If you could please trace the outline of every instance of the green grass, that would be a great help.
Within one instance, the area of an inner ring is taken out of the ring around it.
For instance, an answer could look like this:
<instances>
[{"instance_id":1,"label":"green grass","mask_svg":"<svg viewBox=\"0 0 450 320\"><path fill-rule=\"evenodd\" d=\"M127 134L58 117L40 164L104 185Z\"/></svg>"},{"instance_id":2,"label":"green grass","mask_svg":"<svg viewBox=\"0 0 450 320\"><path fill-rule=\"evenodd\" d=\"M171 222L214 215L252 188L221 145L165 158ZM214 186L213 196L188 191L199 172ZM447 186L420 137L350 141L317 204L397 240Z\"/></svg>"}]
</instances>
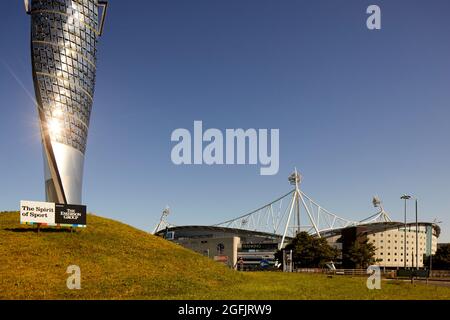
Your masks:
<instances>
[{"instance_id":1,"label":"green grass","mask_svg":"<svg viewBox=\"0 0 450 320\"><path fill-rule=\"evenodd\" d=\"M0 213L0 299L450 299L450 288L390 282L382 282L382 290L367 290L364 278L335 277L331 278L321 275L299 274L289 274L278 272L266 272L244 273L233 271L198 254L167 241L113 220L88 214L88 228L72 233L65 230L45 229L38 235L32 227L19 225L19 214L15 212ZM81 268L81 290L69 290L66 286L66 268L73 263Z\"/></svg>"}]
</instances>

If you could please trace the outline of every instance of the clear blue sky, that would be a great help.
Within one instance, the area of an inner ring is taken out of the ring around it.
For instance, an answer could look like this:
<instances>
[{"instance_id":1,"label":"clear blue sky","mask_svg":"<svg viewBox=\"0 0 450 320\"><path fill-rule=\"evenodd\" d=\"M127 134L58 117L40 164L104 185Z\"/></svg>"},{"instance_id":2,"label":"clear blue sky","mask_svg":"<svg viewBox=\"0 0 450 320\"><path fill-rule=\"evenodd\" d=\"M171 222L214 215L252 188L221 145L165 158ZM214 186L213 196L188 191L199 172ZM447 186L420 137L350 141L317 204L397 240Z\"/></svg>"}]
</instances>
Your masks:
<instances>
[{"instance_id":1,"label":"clear blue sky","mask_svg":"<svg viewBox=\"0 0 450 320\"><path fill-rule=\"evenodd\" d=\"M90 211L148 230L154 227L163 208L168 204L172 210L170 220L177 224L212 224L241 214L273 199L289 190L287 176L296 165L304 176L303 187L305 192L327 209L349 219L362 219L375 212L371 204L372 195L379 194L393 219L402 219L401 194L410 193L420 198L421 220L444 220L442 241L450 241L450 29L448 0L421 1L339 0L322 1L208 0L175 0L129 1L110 0L110 10L98 50L97 84L85 165L84 202ZM14 80L5 62L33 95L29 42L30 20L24 11L22 1L4 1L0 15L1 45L0 82L1 111L0 124L0 210L18 209L20 199L44 200L43 163L35 107L23 88ZM273 176L260 176L258 166L175 166L170 159L171 144L170 135L175 128L192 128L193 120L203 120L205 128L280 128L280 172ZM382 31L369 31L366 27L366 7L377 3L382 9Z\"/></svg>"}]
</instances>

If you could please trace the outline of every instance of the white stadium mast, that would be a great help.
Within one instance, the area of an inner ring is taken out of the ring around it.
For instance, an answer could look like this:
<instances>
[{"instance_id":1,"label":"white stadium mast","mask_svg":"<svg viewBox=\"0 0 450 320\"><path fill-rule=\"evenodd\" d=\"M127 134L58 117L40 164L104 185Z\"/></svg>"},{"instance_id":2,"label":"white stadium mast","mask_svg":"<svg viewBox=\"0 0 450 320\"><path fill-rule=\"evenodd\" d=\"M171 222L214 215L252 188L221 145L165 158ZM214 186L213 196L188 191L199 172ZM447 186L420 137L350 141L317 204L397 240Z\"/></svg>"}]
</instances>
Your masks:
<instances>
[{"instance_id":1,"label":"white stadium mast","mask_svg":"<svg viewBox=\"0 0 450 320\"><path fill-rule=\"evenodd\" d=\"M170 224L166 221L166 217L170 214L170 209L167 205L162 212L159 223L158 224L155 229L154 228L153 234L155 234L160 230L167 228L165 227L170 227Z\"/></svg>"},{"instance_id":2,"label":"white stadium mast","mask_svg":"<svg viewBox=\"0 0 450 320\"><path fill-rule=\"evenodd\" d=\"M293 237L301 230L306 231L319 237L325 232L358 224L356 221L351 221L340 217L324 208L304 193L300 188L302 177L295 167L294 172L288 177L290 184L295 186L293 190L268 204L239 217L225 221L214 226L242 229L276 234L282 236L282 240L280 244L280 248L284 246L286 242L286 237ZM302 206L307 219L302 220L300 210ZM310 223L299 223L302 221L307 221Z\"/></svg>"}]
</instances>

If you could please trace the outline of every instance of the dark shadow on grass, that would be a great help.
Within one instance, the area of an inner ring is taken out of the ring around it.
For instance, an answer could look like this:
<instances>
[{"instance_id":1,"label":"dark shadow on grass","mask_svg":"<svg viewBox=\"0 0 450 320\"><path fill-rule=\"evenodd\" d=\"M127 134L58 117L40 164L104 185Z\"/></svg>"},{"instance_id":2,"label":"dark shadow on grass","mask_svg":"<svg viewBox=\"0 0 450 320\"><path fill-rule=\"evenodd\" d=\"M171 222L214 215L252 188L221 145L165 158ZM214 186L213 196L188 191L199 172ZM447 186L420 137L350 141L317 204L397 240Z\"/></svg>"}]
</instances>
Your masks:
<instances>
[{"instance_id":1,"label":"dark shadow on grass","mask_svg":"<svg viewBox=\"0 0 450 320\"><path fill-rule=\"evenodd\" d=\"M71 229L67 228L58 228L60 229L54 228L41 228L39 231L41 233L71 233ZM18 227L16 228L5 228L4 230L6 231L22 233L31 232L37 233L38 231L38 229L36 228L22 228Z\"/></svg>"}]
</instances>

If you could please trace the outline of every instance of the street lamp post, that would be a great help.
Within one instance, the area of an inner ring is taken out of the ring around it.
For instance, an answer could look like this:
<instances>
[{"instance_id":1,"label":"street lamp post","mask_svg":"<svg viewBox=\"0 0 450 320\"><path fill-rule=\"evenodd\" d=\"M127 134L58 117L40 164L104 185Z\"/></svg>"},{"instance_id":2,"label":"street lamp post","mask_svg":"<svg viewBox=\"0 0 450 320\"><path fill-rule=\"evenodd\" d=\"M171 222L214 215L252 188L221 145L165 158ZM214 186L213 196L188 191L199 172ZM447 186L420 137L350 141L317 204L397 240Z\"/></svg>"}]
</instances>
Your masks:
<instances>
[{"instance_id":1,"label":"street lamp post","mask_svg":"<svg viewBox=\"0 0 450 320\"><path fill-rule=\"evenodd\" d=\"M415 202L415 209L416 227L416 268L418 271L419 267L419 261L418 254L419 256L418 241L418 201L416 197Z\"/></svg>"},{"instance_id":2,"label":"street lamp post","mask_svg":"<svg viewBox=\"0 0 450 320\"><path fill-rule=\"evenodd\" d=\"M407 266L406 261L407 252L406 243L406 235L407 217L407 200L408 200L412 197L408 195L402 195L400 199L404 200L404 258L403 256L404 262L404 268L406 269Z\"/></svg>"},{"instance_id":3,"label":"street lamp post","mask_svg":"<svg viewBox=\"0 0 450 320\"><path fill-rule=\"evenodd\" d=\"M432 253L431 251L430 258L430 264L429 268L430 272L429 270L430 273L430 277L431 276L432 266Z\"/></svg>"}]
</instances>

